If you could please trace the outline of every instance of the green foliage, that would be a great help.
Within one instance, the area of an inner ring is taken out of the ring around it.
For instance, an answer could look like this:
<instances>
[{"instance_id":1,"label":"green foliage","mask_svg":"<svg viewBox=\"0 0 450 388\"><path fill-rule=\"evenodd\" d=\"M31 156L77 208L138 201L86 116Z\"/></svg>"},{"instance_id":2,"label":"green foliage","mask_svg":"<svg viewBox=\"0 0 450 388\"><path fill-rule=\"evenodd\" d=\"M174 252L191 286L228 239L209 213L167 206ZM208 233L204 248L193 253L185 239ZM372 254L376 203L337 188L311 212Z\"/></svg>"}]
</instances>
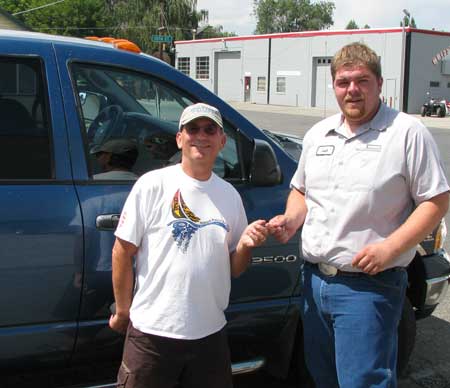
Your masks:
<instances>
[{"instance_id":1,"label":"green foliage","mask_svg":"<svg viewBox=\"0 0 450 388\"><path fill-rule=\"evenodd\" d=\"M346 29L350 30L353 29L359 29L359 27L356 23L354 19L351 19L348 23L346 27Z\"/></svg>"},{"instance_id":2,"label":"green foliage","mask_svg":"<svg viewBox=\"0 0 450 388\"><path fill-rule=\"evenodd\" d=\"M257 21L256 29L255 33L259 34L283 32L290 32L314 30L319 30L327 28L333 25L332 15L336 5L331 1L320 1L312 3L310 0L254 0L254 11Z\"/></svg>"},{"instance_id":3,"label":"green foliage","mask_svg":"<svg viewBox=\"0 0 450 388\"><path fill-rule=\"evenodd\" d=\"M105 2L102 0L67 0L56 4L29 12L20 14L15 16L20 20L35 31L64 35L79 36L97 35L99 32L98 28L104 28L111 23L105 15ZM45 0L0 0L0 7L12 14L19 12L36 8L52 2ZM106 35L103 31L102 35Z\"/></svg>"},{"instance_id":4,"label":"green foliage","mask_svg":"<svg viewBox=\"0 0 450 388\"><path fill-rule=\"evenodd\" d=\"M174 40L179 40L192 39L192 30L197 28L200 21L207 20L208 14L206 10L196 11L196 0L106 0L107 6L107 13L114 22L115 26L114 35L127 38L138 44L143 51L150 52L157 50L160 44L151 42L151 35L160 35L167 34L172 36Z\"/></svg>"},{"instance_id":5,"label":"green foliage","mask_svg":"<svg viewBox=\"0 0 450 388\"><path fill-rule=\"evenodd\" d=\"M411 19L409 16L405 15L400 23L400 26L403 27L408 27L417 28L416 23L413 17Z\"/></svg>"},{"instance_id":6,"label":"green foliage","mask_svg":"<svg viewBox=\"0 0 450 388\"><path fill-rule=\"evenodd\" d=\"M128 39L138 44L144 52L151 53L159 49L159 44L151 41L151 35L171 35L174 40L192 40L193 29L198 29L199 22L207 22L208 16L208 11L204 9L197 11L197 0L66 0L47 7L20 14L15 16L35 31L57 34L83 37L88 36L109 36ZM19 12L36 8L52 3L58 0L0 0L0 7L12 14ZM233 36L233 33L224 32L221 26L207 28L205 36L211 37L224 36ZM168 52L170 48L168 44L165 48Z\"/></svg>"},{"instance_id":7,"label":"green foliage","mask_svg":"<svg viewBox=\"0 0 450 388\"><path fill-rule=\"evenodd\" d=\"M236 36L235 32L231 32L223 31L223 26L219 25L215 26L208 25L207 27L202 30L201 34L197 34L197 38L205 39L208 38L225 37L229 37Z\"/></svg>"}]
</instances>

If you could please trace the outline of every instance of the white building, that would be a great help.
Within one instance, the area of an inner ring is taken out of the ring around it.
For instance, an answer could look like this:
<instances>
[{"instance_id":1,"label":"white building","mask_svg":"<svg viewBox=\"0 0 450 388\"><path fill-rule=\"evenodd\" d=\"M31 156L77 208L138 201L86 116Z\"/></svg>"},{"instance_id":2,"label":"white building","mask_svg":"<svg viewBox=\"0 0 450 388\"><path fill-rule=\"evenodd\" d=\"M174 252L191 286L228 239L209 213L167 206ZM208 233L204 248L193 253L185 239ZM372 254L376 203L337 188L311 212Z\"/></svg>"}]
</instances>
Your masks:
<instances>
[{"instance_id":1,"label":"white building","mask_svg":"<svg viewBox=\"0 0 450 388\"><path fill-rule=\"evenodd\" d=\"M375 50L381 59L384 82L381 98L390 106L412 113L418 113L429 91L431 96L450 99L450 56L444 57L450 50L450 33L399 27L400 28L323 31L315 31L182 41L176 41L176 67L190 76L224 99L230 101L247 101L253 103L337 109L333 91L330 70L331 59L335 52L344 45L356 41L362 41Z\"/></svg>"}]
</instances>

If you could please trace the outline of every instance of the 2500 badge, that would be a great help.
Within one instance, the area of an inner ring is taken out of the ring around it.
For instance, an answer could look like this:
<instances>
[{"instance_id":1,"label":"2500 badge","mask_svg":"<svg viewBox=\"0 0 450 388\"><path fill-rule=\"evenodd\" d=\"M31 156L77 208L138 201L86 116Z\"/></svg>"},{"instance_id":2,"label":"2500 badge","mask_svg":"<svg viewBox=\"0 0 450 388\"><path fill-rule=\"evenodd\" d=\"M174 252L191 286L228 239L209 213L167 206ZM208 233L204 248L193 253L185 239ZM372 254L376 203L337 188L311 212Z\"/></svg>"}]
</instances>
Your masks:
<instances>
[{"instance_id":1,"label":"2500 badge","mask_svg":"<svg viewBox=\"0 0 450 388\"><path fill-rule=\"evenodd\" d=\"M252 264L258 264L273 263L277 264L286 263L292 263L297 261L297 256L292 254L290 255L284 256L280 255L274 256L254 257L252 259Z\"/></svg>"}]
</instances>

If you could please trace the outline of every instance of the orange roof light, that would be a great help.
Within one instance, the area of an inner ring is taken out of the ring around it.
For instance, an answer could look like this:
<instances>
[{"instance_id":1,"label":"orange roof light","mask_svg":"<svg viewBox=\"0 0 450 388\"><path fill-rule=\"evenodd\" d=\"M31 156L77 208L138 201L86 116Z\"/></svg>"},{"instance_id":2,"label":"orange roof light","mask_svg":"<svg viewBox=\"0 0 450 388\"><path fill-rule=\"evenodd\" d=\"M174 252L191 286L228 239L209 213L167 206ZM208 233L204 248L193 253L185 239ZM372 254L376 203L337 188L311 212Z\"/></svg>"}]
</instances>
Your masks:
<instances>
[{"instance_id":1,"label":"orange roof light","mask_svg":"<svg viewBox=\"0 0 450 388\"><path fill-rule=\"evenodd\" d=\"M105 37L87 36L89 37L85 37L85 39L104 42L105 43L109 43L113 45L113 47L123 50L132 52L137 53L141 53L141 49L134 43L128 40L124 39L118 39L110 37Z\"/></svg>"}]
</instances>

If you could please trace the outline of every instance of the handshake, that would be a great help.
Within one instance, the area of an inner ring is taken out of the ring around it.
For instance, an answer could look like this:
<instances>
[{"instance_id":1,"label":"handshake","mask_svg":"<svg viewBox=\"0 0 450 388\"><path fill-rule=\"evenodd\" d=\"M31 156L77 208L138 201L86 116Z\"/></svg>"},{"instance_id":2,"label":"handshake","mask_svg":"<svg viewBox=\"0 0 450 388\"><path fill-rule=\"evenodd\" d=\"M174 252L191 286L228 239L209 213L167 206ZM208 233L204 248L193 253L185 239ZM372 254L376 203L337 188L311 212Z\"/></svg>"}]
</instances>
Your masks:
<instances>
[{"instance_id":1,"label":"handshake","mask_svg":"<svg viewBox=\"0 0 450 388\"><path fill-rule=\"evenodd\" d=\"M242 234L241 239L242 242L246 247L251 248L257 247L263 244L269 235L273 235L280 243L286 243L296 232L297 228L292 226L290 220L284 215L277 215L268 221L260 219L249 224Z\"/></svg>"}]
</instances>

